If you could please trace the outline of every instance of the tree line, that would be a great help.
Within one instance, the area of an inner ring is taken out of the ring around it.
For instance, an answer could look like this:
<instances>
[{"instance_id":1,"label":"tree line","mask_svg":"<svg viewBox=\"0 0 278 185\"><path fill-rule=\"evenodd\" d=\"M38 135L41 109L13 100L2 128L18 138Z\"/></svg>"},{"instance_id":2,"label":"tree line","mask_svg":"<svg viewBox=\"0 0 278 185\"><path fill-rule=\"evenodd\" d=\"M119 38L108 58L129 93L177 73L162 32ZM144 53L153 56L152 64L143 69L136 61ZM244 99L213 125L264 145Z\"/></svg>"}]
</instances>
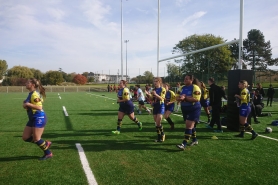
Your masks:
<instances>
[{"instance_id":1,"label":"tree line","mask_svg":"<svg viewBox=\"0 0 278 185\"><path fill-rule=\"evenodd\" d=\"M167 70L167 74L166 80L172 79L176 81L181 81L186 74L207 74L207 76L216 76L218 78L225 78L229 70L237 68L239 50L238 43L228 45L197 53L185 56L178 60L175 60L175 63L166 63ZM0 60L0 80L4 75L5 77L1 85L22 85L24 79L33 77L39 79L45 85L58 85L64 82L73 82L77 84L83 84L94 81L93 77L88 78L88 71L81 74L72 73L68 74L63 72L61 68L57 71L50 71L43 73L37 69L20 66L15 66L9 70L6 60ZM247 38L243 40L243 49L242 47L243 55L243 64L242 62L243 69L251 68L251 70L256 71L272 73L273 75L277 72L267 68L270 66L278 66L278 58L272 58L272 49L270 41L266 41L262 32L256 29L252 29L247 34ZM227 42L222 37L209 34L198 35L194 34L179 41L173 48L172 53L175 54L183 54L208 47L220 44ZM154 75L150 71L146 71L142 74L131 79L134 83L152 83Z\"/></svg>"}]
</instances>

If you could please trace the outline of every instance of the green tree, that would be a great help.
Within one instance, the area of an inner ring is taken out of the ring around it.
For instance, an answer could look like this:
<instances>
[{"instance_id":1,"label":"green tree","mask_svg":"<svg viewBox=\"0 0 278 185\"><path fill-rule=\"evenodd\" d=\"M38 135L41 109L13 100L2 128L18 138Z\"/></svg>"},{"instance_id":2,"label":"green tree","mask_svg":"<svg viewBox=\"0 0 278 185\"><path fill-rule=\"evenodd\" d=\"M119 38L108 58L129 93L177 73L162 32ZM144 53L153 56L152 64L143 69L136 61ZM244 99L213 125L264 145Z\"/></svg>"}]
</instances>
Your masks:
<instances>
[{"instance_id":1,"label":"green tree","mask_svg":"<svg viewBox=\"0 0 278 185\"><path fill-rule=\"evenodd\" d=\"M87 78L88 78L88 74L90 73L86 72L83 72L82 75L86 77Z\"/></svg>"},{"instance_id":2,"label":"green tree","mask_svg":"<svg viewBox=\"0 0 278 185\"><path fill-rule=\"evenodd\" d=\"M0 60L0 79L1 81L3 77L6 73L8 68L7 62L4 60Z\"/></svg>"},{"instance_id":3,"label":"green tree","mask_svg":"<svg viewBox=\"0 0 278 185\"><path fill-rule=\"evenodd\" d=\"M168 82L166 81L170 82L174 82L174 81L176 82L180 81L180 67L176 65L171 63L168 63L166 64L168 76L166 77L165 81Z\"/></svg>"},{"instance_id":4,"label":"green tree","mask_svg":"<svg viewBox=\"0 0 278 185\"><path fill-rule=\"evenodd\" d=\"M227 46L223 46L217 48L197 53L185 56L182 61L181 72L182 74L189 73L195 74L198 73L207 72L209 76L211 72L218 73L222 73L227 71L231 68L233 63L231 60L231 52ZM181 54L182 53L187 53L193 51L220 44L225 43L225 40L221 37L217 37L211 34L198 35L194 34L194 35L187 37L182 40L173 48L172 52Z\"/></svg>"},{"instance_id":5,"label":"green tree","mask_svg":"<svg viewBox=\"0 0 278 185\"><path fill-rule=\"evenodd\" d=\"M34 76L33 72L30 69L30 68L23 66L14 66L14 67L8 70L7 75L9 77L25 78L33 78Z\"/></svg>"},{"instance_id":6,"label":"green tree","mask_svg":"<svg viewBox=\"0 0 278 185\"><path fill-rule=\"evenodd\" d=\"M153 82L154 74L153 76L152 72L148 71L146 71L142 74L145 76L145 83L152 83Z\"/></svg>"},{"instance_id":7,"label":"green tree","mask_svg":"<svg viewBox=\"0 0 278 185\"><path fill-rule=\"evenodd\" d=\"M40 70L32 68L29 69L32 71L33 75L33 77L41 81L44 75Z\"/></svg>"},{"instance_id":8,"label":"green tree","mask_svg":"<svg viewBox=\"0 0 278 185\"><path fill-rule=\"evenodd\" d=\"M64 81L62 73L58 71L47 71L45 74L45 83L51 85L58 85L62 83Z\"/></svg>"},{"instance_id":9,"label":"green tree","mask_svg":"<svg viewBox=\"0 0 278 185\"><path fill-rule=\"evenodd\" d=\"M267 69L268 66L272 66L276 64L277 66L277 59L272 59L272 50L270 41L265 41L265 37L261 31L256 29L251 29L247 34L247 39L244 39L243 43L244 49L244 53L243 58L245 62L255 70L256 69L263 71Z\"/></svg>"}]
</instances>

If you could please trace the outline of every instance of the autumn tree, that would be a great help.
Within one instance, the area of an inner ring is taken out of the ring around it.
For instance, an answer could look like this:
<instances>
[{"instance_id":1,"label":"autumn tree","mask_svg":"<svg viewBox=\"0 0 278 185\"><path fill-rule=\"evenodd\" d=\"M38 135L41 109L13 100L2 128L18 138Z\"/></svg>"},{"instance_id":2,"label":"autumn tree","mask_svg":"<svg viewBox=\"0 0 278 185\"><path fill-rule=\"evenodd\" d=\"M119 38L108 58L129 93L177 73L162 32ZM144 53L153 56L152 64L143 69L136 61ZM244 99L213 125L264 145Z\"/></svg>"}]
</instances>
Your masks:
<instances>
[{"instance_id":1,"label":"autumn tree","mask_svg":"<svg viewBox=\"0 0 278 185\"><path fill-rule=\"evenodd\" d=\"M87 78L84 76L80 74L78 74L74 76L73 81L75 83L81 85L83 85L87 83Z\"/></svg>"}]
</instances>

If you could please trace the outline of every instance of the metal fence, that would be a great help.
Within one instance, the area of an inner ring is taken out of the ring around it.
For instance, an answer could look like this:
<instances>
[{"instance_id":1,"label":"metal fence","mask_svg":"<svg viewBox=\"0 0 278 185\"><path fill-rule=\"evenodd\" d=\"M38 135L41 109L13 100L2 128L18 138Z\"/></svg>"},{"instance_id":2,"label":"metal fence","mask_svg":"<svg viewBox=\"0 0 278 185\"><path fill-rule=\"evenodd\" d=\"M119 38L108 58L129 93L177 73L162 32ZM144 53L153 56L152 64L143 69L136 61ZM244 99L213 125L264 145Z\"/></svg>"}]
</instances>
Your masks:
<instances>
[{"instance_id":1,"label":"metal fence","mask_svg":"<svg viewBox=\"0 0 278 185\"><path fill-rule=\"evenodd\" d=\"M86 87L88 86L46 86L44 87L47 93L48 92L99 92L108 91L104 88L88 87ZM0 86L0 93L19 93L17 92L25 93L29 92L26 88L25 86Z\"/></svg>"}]
</instances>

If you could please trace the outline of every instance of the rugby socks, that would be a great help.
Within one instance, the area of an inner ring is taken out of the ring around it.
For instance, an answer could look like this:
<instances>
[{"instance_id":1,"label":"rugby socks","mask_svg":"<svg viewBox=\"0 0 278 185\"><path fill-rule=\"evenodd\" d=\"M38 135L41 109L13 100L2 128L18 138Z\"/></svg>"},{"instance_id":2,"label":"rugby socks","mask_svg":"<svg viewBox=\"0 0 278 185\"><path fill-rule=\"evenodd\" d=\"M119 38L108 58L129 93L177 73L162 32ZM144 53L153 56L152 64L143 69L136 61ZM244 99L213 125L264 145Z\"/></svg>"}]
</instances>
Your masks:
<instances>
[{"instance_id":1,"label":"rugby socks","mask_svg":"<svg viewBox=\"0 0 278 185\"><path fill-rule=\"evenodd\" d=\"M244 125L240 125L239 132L240 130L240 135L243 136L244 136L245 128L245 126Z\"/></svg>"},{"instance_id":2,"label":"rugby socks","mask_svg":"<svg viewBox=\"0 0 278 185\"><path fill-rule=\"evenodd\" d=\"M190 139L190 138L192 134L192 129L185 129L185 131L183 143L184 147L185 147Z\"/></svg>"},{"instance_id":3,"label":"rugby socks","mask_svg":"<svg viewBox=\"0 0 278 185\"><path fill-rule=\"evenodd\" d=\"M45 155L47 155L51 154L50 150L48 148L47 143L43 140L41 139L35 143L44 151Z\"/></svg>"},{"instance_id":4,"label":"rugby socks","mask_svg":"<svg viewBox=\"0 0 278 185\"><path fill-rule=\"evenodd\" d=\"M174 125L174 124L169 116L166 120L167 120L167 121L170 125Z\"/></svg>"},{"instance_id":5,"label":"rugby socks","mask_svg":"<svg viewBox=\"0 0 278 185\"><path fill-rule=\"evenodd\" d=\"M117 126L117 131L120 131L122 124L122 119L118 119Z\"/></svg>"},{"instance_id":6,"label":"rugby socks","mask_svg":"<svg viewBox=\"0 0 278 185\"><path fill-rule=\"evenodd\" d=\"M197 141L196 135L197 137L196 133L196 129L195 126L192 130L192 140L193 142Z\"/></svg>"},{"instance_id":7,"label":"rugby socks","mask_svg":"<svg viewBox=\"0 0 278 185\"><path fill-rule=\"evenodd\" d=\"M33 142L33 136L30 136L28 139L24 140L26 142Z\"/></svg>"},{"instance_id":8,"label":"rugby socks","mask_svg":"<svg viewBox=\"0 0 278 185\"><path fill-rule=\"evenodd\" d=\"M161 126L156 126L157 137L157 141L160 141L161 139Z\"/></svg>"},{"instance_id":9,"label":"rugby socks","mask_svg":"<svg viewBox=\"0 0 278 185\"><path fill-rule=\"evenodd\" d=\"M140 122L139 121L135 116L133 120L138 126L140 126Z\"/></svg>"},{"instance_id":10,"label":"rugby socks","mask_svg":"<svg viewBox=\"0 0 278 185\"><path fill-rule=\"evenodd\" d=\"M244 126L246 131L250 131L254 136L256 133L253 129L251 125L247 123L245 123Z\"/></svg>"}]
</instances>

